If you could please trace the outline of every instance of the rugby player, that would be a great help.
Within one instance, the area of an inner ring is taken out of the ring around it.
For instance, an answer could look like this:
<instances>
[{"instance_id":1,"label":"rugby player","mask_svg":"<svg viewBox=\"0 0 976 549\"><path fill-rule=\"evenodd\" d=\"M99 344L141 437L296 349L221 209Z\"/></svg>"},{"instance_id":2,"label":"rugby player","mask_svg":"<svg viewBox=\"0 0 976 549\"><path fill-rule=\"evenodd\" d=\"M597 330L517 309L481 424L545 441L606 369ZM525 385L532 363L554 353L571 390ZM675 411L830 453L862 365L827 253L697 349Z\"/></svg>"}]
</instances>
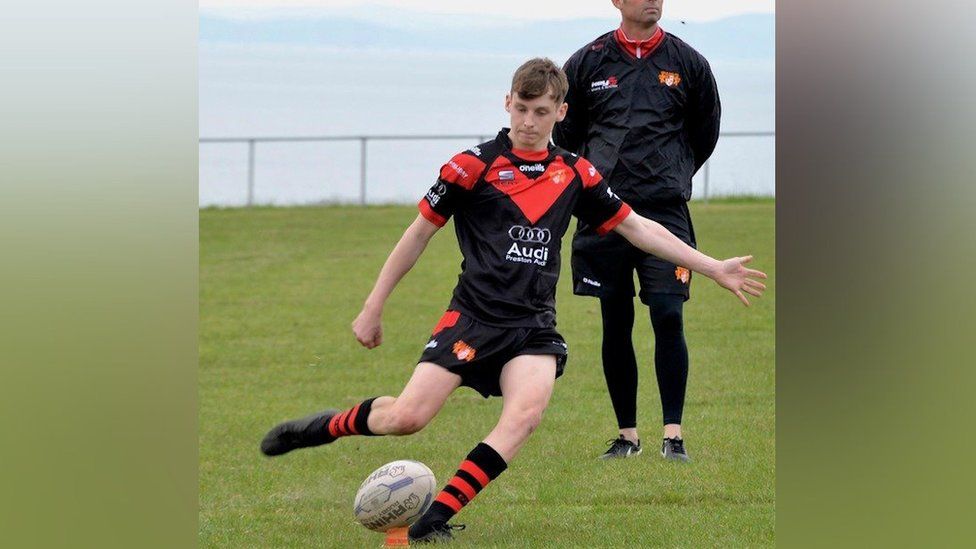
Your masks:
<instances>
[{"instance_id":1,"label":"rugby player","mask_svg":"<svg viewBox=\"0 0 976 549\"><path fill-rule=\"evenodd\" d=\"M539 424L567 358L567 344L555 328L554 298L559 271L561 240L573 215L596 227L602 235L615 230L637 246L708 276L748 304L745 294L759 296L766 287L759 281L766 274L746 267L750 256L718 261L691 248L661 226L636 214L611 191L595 168L585 159L549 143L554 124L566 115L567 80L562 70L548 59L535 58L517 69L504 105L510 114L511 128L503 128L494 139L457 154L443 166L435 183L419 202L419 213L392 251L352 328L357 340L370 350L383 342L381 319L385 302L401 278L412 268L432 237L453 215L455 232L465 261L447 311L437 323L412 375L399 395L368 398L346 411L330 410L275 426L260 443L263 453L272 457L297 449L331 443L345 436L409 435L427 425L458 386L472 387L484 396L502 396L503 408L496 426L470 452L428 509L406 532L411 543L452 539L449 520L504 471Z\"/></svg>"}]
</instances>

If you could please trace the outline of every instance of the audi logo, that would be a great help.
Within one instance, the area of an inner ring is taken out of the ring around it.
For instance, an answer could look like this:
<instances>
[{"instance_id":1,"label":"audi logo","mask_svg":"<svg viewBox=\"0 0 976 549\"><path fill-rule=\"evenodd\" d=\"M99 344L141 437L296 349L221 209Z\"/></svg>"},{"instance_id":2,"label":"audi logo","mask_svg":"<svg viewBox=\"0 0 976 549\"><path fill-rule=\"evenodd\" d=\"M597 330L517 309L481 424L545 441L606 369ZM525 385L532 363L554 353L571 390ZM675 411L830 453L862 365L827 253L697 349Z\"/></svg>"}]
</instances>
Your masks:
<instances>
[{"instance_id":1,"label":"audi logo","mask_svg":"<svg viewBox=\"0 0 976 549\"><path fill-rule=\"evenodd\" d=\"M509 235L513 240L531 243L548 244L551 239L551 234L549 230L540 228L517 226L512 226L509 231Z\"/></svg>"}]
</instances>

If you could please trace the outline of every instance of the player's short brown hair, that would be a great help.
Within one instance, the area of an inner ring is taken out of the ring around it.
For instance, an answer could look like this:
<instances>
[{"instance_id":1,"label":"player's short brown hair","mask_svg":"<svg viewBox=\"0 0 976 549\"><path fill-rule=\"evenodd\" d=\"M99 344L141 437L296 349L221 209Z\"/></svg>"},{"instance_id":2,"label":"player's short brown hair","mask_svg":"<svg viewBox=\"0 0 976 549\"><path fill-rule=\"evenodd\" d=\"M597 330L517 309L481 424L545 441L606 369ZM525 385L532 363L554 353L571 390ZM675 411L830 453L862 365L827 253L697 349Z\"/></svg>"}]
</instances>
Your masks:
<instances>
[{"instance_id":1,"label":"player's short brown hair","mask_svg":"<svg viewBox=\"0 0 976 549\"><path fill-rule=\"evenodd\" d=\"M532 100L547 93L558 104L562 103L568 91L568 81L564 72L551 60L547 58L533 58L521 65L514 73L511 91L524 99Z\"/></svg>"}]
</instances>

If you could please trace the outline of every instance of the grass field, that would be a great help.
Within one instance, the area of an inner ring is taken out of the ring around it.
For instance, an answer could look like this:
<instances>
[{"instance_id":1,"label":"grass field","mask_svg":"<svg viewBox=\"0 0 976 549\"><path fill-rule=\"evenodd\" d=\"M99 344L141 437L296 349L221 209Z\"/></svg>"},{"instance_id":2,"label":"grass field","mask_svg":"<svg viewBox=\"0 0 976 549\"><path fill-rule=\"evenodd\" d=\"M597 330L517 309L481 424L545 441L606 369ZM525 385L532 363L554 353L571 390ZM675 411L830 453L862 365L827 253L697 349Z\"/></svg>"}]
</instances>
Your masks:
<instances>
[{"instance_id":1,"label":"grass field","mask_svg":"<svg viewBox=\"0 0 976 549\"><path fill-rule=\"evenodd\" d=\"M396 459L417 459L431 467L442 486L467 452L490 430L501 408L501 399L484 400L471 389L460 388L429 427L410 437L356 437L271 460L258 453L258 441L274 423L328 407L348 407L366 397L396 393L409 376L432 328L448 304L460 261L451 224L436 236L425 254L385 307L384 345L369 352L357 344L349 328L393 244L417 212L411 207L310 207L200 210L200 449L199 542L205 547L380 547L384 537L357 524L352 517L352 500L362 479L377 466ZM478 547L750 547L774 544L774 318L775 290L773 201L749 200L691 204L700 249L716 257L750 253L771 278L767 295L747 310L732 296L703 277L697 277L684 315L692 364L683 425L692 465L664 463L658 453L661 412L652 365L652 338L646 313L635 328L641 375L639 420L646 451L638 458L609 462L595 459L616 429L599 362L600 323L598 301L571 295L567 240L558 294L559 330L569 342L570 358L542 424L507 471L455 519L468 526L454 545Z\"/></svg>"}]
</instances>

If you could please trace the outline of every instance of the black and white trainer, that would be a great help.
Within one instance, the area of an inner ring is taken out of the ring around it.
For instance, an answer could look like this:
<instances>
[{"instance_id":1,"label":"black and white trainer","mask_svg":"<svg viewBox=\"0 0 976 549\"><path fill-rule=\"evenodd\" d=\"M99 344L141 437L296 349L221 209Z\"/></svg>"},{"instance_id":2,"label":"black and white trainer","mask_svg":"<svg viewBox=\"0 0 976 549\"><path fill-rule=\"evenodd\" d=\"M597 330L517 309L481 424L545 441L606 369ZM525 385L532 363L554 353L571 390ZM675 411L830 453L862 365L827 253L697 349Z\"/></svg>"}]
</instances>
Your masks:
<instances>
[{"instance_id":1,"label":"black and white trainer","mask_svg":"<svg viewBox=\"0 0 976 549\"><path fill-rule=\"evenodd\" d=\"M684 447L683 439L679 438L664 438L662 444L661 455L664 459L668 460L684 462L690 462L691 460Z\"/></svg>"},{"instance_id":2,"label":"black and white trainer","mask_svg":"<svg viewBox=\"0 0 976 549\"><path fill-rule=\"evenodd\" d=\"M310 416L281 423L270 430L261 442L261 451L267 456L278 456L296 449L317 446L333 442L336 438L329 433L328 423L340 410L330 409Z\"/></svg>"},{"instance_id":3,"label":"black and white trainer","mask_svg":"<svg viewBox=\"0 0 976 549\"><path fill-rule=\"evenodd\" d=\"M639 440L636 444L628 440L621 434L617 439L613 439L606 441L610 446L605 453L598 457L600 459L623 458L633 457L641 454L642 450Z\"/></svg>"},{"instance_id":4,"label":"black and white trainer","mask_svg":"<svg viewBox=\"0 0 976 549\"><path fill-rule=\"evenodd\" d=\"M465 529L465 525L461 524L448 524L442 521L434 521L427 523L422 523L419 521L410 527L408 533L408 540L410 545L418 544L439 543L448 543L454 540L452 532L454 530L460 531Z\"/></svg>"}]
</instances>

